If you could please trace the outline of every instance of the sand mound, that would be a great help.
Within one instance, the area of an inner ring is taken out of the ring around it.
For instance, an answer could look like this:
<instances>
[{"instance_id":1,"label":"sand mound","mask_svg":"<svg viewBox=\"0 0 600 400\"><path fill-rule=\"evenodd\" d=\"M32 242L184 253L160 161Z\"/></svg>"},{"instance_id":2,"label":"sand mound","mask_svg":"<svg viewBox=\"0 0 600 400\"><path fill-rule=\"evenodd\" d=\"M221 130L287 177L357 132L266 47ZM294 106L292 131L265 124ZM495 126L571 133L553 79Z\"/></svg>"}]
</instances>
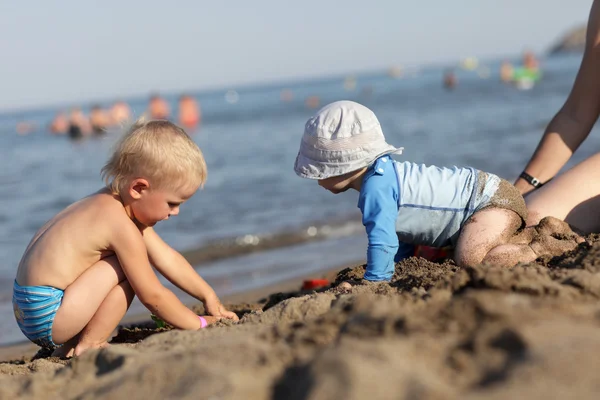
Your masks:
<instances>
[{"instance_id":1,"label":"sand mound","mask_svg":"<svg viewBox=\"0 0 600 400\"><path fill-rule=\"evenodd\" d=\"M448 399L561 398L594 399L600 396L597 380L600 343L600 243L581 245L572 253L552 259L506 269L489 266L461 269L450 262L440 264L413 257L398 264L392 282L376 284L361 282L364 266L343 270L338 275L334 286L319 293L279 293L259 304L238 306L236 310L244 317L239 324L223 323L198 332L172 331L161 332L149 326L121 330L119 342L137 342L90 352L70 362L48 359L0 364L0 398L75 398L79 399L114 398L315 399ZM353 283L350 289L337 288L337 284L346 281Z\"/></svg>"}]
</instances>

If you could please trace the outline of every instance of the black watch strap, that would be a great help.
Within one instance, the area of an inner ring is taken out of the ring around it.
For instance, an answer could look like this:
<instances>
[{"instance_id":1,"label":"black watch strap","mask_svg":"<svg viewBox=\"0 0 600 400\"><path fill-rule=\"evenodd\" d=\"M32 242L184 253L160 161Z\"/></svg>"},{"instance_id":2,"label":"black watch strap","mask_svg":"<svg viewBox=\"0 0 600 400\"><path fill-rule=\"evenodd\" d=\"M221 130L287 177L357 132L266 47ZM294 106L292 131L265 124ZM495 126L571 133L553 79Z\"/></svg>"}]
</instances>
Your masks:
<instances>
[{"instance_id":1,"label":"black watch strap","mask_svg":"<svg viewBox=\"0 0 600 400\"><path fill-rule=\"evenodd\" d=\"M524 179L526 181L532 186L537 189L541 187L545 184L538 179L530 175L524 171L520 174L520 178Z\"/></svg>"}]
</instances>

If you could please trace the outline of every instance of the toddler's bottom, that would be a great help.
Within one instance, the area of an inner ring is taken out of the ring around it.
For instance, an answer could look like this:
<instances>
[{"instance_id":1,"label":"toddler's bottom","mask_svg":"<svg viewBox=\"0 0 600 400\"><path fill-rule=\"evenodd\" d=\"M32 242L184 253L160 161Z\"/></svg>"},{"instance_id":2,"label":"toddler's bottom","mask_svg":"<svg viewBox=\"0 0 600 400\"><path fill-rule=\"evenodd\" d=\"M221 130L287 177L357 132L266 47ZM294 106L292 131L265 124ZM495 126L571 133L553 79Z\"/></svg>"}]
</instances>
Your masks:
<instances>
[{"instance_id":1,"label":"toddler's bottom","mask_svg":"<svg viewBox=\"0 0 600 400\"><path fill-rule=\"evenodd\" d=\"M477 207L475 212L480 211L486 208L491 207L507 209L515 212L521 218L522 222L521 228L525 226L528 214L526 205L522 196L516 187L505 180L495 175L483 172L479 172L477 194Z\"/></svg>"},{"instance_id":2,"label":"toddler's bottom","mask_svg":"<svg viewBox=\"0 0 600 400\"><path fill-rule=\"evenodd\" d=\"M63 290L48 286L21 286L15 281L13 287L13 297L12 299L14 312L17 323L22 332L29 340L43 348L48 348L52 349L58 347L52 340L52 327L56 313L62 302L64 294Z\"/></svg>"}]
</instances>

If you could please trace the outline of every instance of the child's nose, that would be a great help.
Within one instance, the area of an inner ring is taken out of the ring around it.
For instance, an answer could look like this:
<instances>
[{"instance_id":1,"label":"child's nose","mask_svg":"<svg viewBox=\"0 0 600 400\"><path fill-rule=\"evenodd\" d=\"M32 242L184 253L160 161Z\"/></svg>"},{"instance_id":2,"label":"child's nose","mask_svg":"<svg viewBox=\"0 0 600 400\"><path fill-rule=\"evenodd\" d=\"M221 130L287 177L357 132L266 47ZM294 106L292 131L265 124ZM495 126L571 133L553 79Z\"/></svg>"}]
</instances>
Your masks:
<instances>
[{"instance_id":1,"label":"child's nose","mask_svg":"<svg viewBox=\"0 0 600 400\"><path fill-rule=\"evenodd\" d=\"M177 216L179 213L179 207L174 207L176 208L173 208L169 214L171 216Z\"/></svg>"}]
</instances>

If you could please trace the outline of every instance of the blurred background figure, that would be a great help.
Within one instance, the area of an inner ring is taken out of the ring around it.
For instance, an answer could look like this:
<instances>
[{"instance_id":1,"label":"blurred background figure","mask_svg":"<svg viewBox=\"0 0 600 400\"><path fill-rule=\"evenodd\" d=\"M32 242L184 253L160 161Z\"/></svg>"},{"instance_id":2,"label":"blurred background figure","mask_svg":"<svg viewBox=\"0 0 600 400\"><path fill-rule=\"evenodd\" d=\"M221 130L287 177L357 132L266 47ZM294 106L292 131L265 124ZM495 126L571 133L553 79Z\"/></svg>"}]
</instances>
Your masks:
<instances>
[{"instance_id":1,"label":"blurred background figure","mask_svg":"<svg viewBox=\"0 0 600 400\"><path fill-rule=\"evenodd\" d=\"M504 60L501 65L500 70L500 78L502 82L508 83L512 82L513 78L514 70L512 63L511 64L509 60Z\"/></svg>"},{"instance_id":2,"label":"blurred background figure","mask_svg":"<svg viewBox=\"0 0 600 400\"><path fill-rule=\"evenodd\" d=\"M106 131L111 125L111 118L110 114L106 111L99 105L95 105L91 107L89 120L92 132L97 135L100 135L106 133Z\"/></svg>"},{"instance_id":3,"label":"blurred background figure","mask_svg":"<svg viewBox=\"0 0 600 400\"><path fill-rule=\"evenodd\" d=\"M150 98L148 110L149 117L152 119L161 119L168 120L170 117L170 108L168 104L164 98L157 94L153 94Z\"/></svg>"},{"instance_id":4,"label":"blurred background figure","mask_svg":"<svg viewBox=\"0 0 600 400\"><path fill-rule=\"evenodd\" d=\"M197 101L191 95L184 94L179 98L179 102L178 107L179 115L178 120L180 125L191 130L195 130L199 125L201 121L201 112L200 107Z\"/></svg>"},{"instance_id":5,"label":"blurred background figure","mask_svg":"<svg viewBox=\"0 0 600 400\"><path fill-rule=\"evenodd\" d=\"M111 124L114 126L120 126L126 123L132 119L130 107L125 101L119 100L112 105L110 112Z\"/></svg>"},{"instance_id":6,"label":"blurred background figure","mask_svg":"<svg viewBox=\"0 0 600 400\"><path fill-rule=\"evenodd\" d=\"M443 85L447 90L451 90L455 88L458 83L458 81L455 73L453 69L449 69L445 71L443 78Z\"/></svg>"},{"instance_id":7,"label":"blurred background figure","mask_svg":"<svg viewBox=\"0 0 600 400\"><path fill-rule=\"evenodd\" d=\"M521 90L531 90L537 82L541 79L541 71L539 66L539 62L532 51L524 51L522 58L522 65L514 70L513 75L513 81L516 87Z\"/></svg>"},{"instance_id":8,"label":"blurred background figure","mask_svg":"<svg viewBox=\"0 0 600 400\"><path fill-rule=\"evenodd\" d=\"M305 103L306 107L310 109L316 109L320 104L320 100L319 96L314 95L307 98L306 97Z\"/></svg>"},{"instance_id":9,"label":"blurred background figure","mask_svg":"<svg viewBox=\"0 0 600 400\"><path fill-rule=\"evenodd\" d=\"M534 53L533 52L528 50L524 52L523 57L523 67L528 70L531 71L538 71L539 69L539 62Z\"/></svg>"},{"instance_id":10,"label":"blurred background figure","mask_svg":"<svg viewBox=\"0 0 600 400\"><path fill-rule=\"evenodd\" d=\"M290 102L293 100L293 91L289 89L285 88L280 91L280 100L285 103Z\"/></svg>"},{"instance_id":11,"label":"blurred background figure","mask_svg":"<svg viewBox=\"0 0 600 400\"><path fill-rule=\"evenodd\" d=\"M49 130L52 134L59 135L66 134L69 128L69 121L67 117L66 113L61 111L62 112L57 113L51 122L49 126Z\"/></svg>"},{"instance_id":12,"label":"blurred background figure","mask_svg":"<svg viewBox=\"0 0 600 400\"><path fill-rule=\"evenodd\" d=\"M69 116L69 121L68 134L71 139L80 139L91 134L92 131L90 123L88 118L83 112L80 108L76 107L71 110Z\"/></svg>"},{"instance_id":13,"label":"blurred background figure","mask_svg":"<svg viewBox=\"0 0 600 400\"><path fill-rule=\"evenodd\" d=\"M362 88L360 94L362 98L372 96L374 92L374 89L372 85L367 85L363 87Z\"/></svg>"},{"instance_id":14,"label":"blurred background figure","mask_svg":"<svg viewBox=\"0 0 600 400\"><path fill-rule=\"evenodd\" d=\"M27 121L23 121L18 123L17 124L15 128L15 129L17 133L18 134L23 136L32 133L37 127L37 126L35 122Z\"/></svg>"}]
</instances>

